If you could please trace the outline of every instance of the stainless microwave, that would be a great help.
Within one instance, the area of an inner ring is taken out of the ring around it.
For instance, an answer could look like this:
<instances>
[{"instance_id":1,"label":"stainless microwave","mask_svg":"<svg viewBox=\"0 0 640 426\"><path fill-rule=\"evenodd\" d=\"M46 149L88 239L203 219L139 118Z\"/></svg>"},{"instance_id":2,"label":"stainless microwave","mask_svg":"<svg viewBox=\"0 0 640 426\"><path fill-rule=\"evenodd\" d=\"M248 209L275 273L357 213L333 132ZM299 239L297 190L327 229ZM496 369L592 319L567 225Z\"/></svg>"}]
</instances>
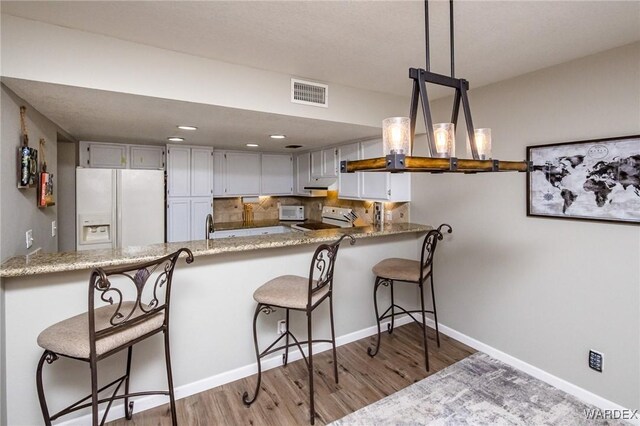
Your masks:
<instances>
[{"instance_id":1,"label":"stainless microwave","mask_svg":"<svg viewBox=\"0 0 640 426\"><path fill-rule=\"evenodd\" d=\"M286 221L297 221L304 220L304 206L279 206L279 220Z\"/></svg>"}]
</instances>

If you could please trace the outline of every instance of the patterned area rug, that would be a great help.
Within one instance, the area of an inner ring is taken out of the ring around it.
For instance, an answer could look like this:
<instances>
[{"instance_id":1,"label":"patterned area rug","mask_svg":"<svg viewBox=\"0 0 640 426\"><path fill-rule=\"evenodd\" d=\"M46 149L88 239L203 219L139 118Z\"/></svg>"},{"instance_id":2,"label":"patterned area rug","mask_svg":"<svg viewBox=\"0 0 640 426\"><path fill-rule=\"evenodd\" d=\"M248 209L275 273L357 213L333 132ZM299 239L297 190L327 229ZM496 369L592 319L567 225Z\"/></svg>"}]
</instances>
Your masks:
<instances>
[{"instance_id":1,"label":"patterned area rug","mask_svg":"<svg viewBox=\"0 0 640 426\"><path fill-rule=\"evenodd\" d=\"M586 413L596 408L582 402L574 397L481 352L477 352L461 361L400 391L332 423L336 426L357 425L563 425L583 425L588 424L609 425L621 425L626 423L613 420L589 420Z\"/></svg>"}]
</instances>

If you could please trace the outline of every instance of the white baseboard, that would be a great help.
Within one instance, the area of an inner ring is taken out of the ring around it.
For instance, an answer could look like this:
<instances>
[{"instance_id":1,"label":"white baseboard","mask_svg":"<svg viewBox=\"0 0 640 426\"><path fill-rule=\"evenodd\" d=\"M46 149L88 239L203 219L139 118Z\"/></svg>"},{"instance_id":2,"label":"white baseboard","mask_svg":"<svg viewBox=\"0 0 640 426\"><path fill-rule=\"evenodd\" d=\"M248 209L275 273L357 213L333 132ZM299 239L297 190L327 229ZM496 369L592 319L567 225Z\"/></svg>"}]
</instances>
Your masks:
<instances>
[{"instance_id":1,"label":"white baseboard","mask_svg":"<svg viewBox=\"0 0 640 426\"><path fill-rule=\"evenodd\" d=\"M184 398L252 375L257 373L257 362L231 370L194 382L177 387L174 392L176 400ZM139 413L168 403L168 397L156 395L135 399L134 413ZM377 326L372 326L336 338L336 346L340 346L377 334ZM82 416L58 423L57 426L73 426L91 424L91 414ZM262 368L263 372L282 365L282 356L278 355L262 360ZM113 404L107 417L107 421L113 421L124 417L123 403ZM331 349L331 343L314 344L314 355ZM289 363L303 358L300 351L296 349L289 352ZM401 326L413 321L408 317L402 317L395 320L396 326ZM383 322L382 326L385 331L387 322ZM99 415L103 416L104 410L101 410Z\"/></svg>"},{"instance_id":2,"label":"white baseboard","mask_svg":"<svg viewBox=\"0 0 640 426\"><path fill-rule=\"evenodd\" d=\"M561 390L575 397L584 402L592 405L602 410L612 410L625 411L626 408L554 375L510 355L475 339L449 327L439 322L439 331L444 334L454 339L505 363ZM435 322L428 317L426 321L429 327L435 328ZM640 420L635 420L630 423L640 425Z\"/></svg>"}]
</instances>

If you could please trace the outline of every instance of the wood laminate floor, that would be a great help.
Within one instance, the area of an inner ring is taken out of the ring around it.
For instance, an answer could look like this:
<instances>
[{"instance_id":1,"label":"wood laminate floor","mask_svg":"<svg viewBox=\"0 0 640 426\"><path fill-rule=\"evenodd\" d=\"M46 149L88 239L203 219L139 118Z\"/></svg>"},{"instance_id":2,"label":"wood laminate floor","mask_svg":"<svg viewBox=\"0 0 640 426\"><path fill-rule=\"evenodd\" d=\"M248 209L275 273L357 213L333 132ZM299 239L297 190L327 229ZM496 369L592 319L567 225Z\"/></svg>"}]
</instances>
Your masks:
<instances>
[{"instance_id":1,"label":"wood laminate floor","mask_svg":"<svg viewBox=\"0 0 640 426\"><path fill-rule=\"evenodd\" d=\"M337 348L339 371L339 384L334 383L331 350L314 356L316 425L327 424L393 393L466 357L475 352L472 348L441 334L441 348L436 347L435 330L429 329L428 335L430 371L425 372L422 348L421 329L413 323L395 329L391 335L383 333L380 351L374 359L367 355L367 347L375 343L375 335ZM307 370L303 359L263 373L261 393L254 404L247 408L240 399L245 390L252 394L256 381L256 376L247 377L177 401L178 424L183 425L308 425L308 385ZM110 426L141 426L170 425L169 404L133 415L131 422L123 419L112 422Z\"/></svg>"}]
</instances>

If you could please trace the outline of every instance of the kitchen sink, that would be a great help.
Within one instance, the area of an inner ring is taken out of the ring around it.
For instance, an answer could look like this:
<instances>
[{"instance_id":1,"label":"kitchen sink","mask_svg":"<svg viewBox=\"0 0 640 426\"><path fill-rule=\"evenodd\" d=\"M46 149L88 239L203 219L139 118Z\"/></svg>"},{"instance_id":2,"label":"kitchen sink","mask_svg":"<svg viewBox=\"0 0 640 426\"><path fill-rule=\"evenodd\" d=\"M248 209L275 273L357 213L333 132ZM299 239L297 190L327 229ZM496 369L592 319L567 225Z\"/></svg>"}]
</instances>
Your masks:
<instances>
[{"instance_id":1,"label":"kitchen sink","mask_svg":"<svg viewBox=\"0 0 640 426\"><path fill-rule=\"evenodd\" d=\"M252 228L229 230L216 231L210 234L210 238L213 239L228 238L250 236L278 234L294 232L290 227L286 226L271 226L265 227Z\"/></svg>"}]
</instances>

